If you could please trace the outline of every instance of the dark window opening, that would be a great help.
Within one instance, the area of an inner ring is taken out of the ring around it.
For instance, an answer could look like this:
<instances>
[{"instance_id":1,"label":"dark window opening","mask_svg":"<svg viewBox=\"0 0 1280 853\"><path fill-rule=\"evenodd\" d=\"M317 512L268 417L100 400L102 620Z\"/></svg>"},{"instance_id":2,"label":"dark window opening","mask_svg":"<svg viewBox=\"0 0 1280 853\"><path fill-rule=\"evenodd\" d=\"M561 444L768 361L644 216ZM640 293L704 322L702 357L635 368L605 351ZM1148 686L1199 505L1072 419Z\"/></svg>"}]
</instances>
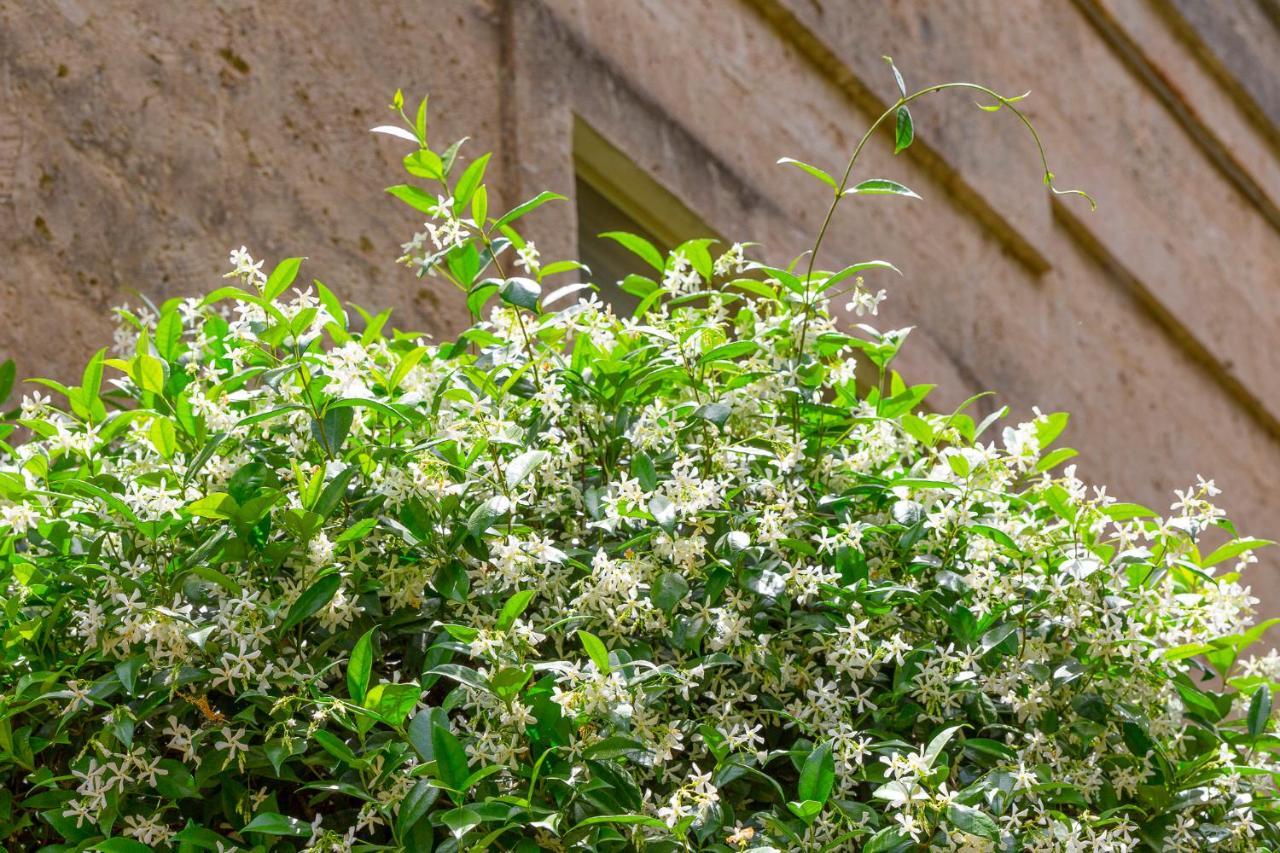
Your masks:
<instances>
[{"instance_id":1,"label":"dark window opening","mask_svg":"<svg viewBox=\"0 0 1280 853\"><path fill-rule=\"evenodd\" d=\"M628 274L637 274L656 280L661 277L658 271L616 241L597 236L608 231L624 231L645 238L663 254L688 239L717 236L677 197L581 120L575 116L573 134L578 257L591 271L590 280L599 286L601 298L613 305L618 314L628 317L640 299L617 286Z\"/></svg>"},{"instance_id":2,"label":"dark window opening","mask_svg":"<svg viewBox=\"0 0 1280 853\"><path fill-rule=\"evenodd\" d=\"M616 311L623 316L628 316L640 300L622 289L617 284L629 274L640 274L652 278L657 274L655 270L632 252L613 239L598 237L604 232L617 231L630 232L651 241L663 255L671 248L579 176L574 180L577 206L579 259L591 270L591 280L600 287L601 298L613 305Z\"/></svg>"}]
</instances>

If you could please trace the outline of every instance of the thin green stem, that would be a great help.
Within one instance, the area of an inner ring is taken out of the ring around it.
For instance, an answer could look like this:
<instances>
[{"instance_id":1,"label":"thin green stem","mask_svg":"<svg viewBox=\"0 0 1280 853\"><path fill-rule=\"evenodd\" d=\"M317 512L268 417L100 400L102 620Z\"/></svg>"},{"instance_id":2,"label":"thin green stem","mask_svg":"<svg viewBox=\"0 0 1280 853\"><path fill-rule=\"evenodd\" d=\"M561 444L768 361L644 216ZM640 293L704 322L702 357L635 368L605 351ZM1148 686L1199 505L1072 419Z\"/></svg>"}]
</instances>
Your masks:
<instances>
[{"instance_id":1,"label":"thin green stem","mask_svg":"<svg viewBox=\"0 0 1280 853\"><path fill-rule=\"evenodd\" d=\"M952 89L966 89L981 93L994 99L1000 107L1008 108L1027 129L1035 143L1044 174L1045 183L1055 195L1080 195L1088 200L1092 208L1097 206L1094 200L1082 190L1059 190L1053 186L1053 176L1048 164L1046 151L1039 135L1026 115L1014 105L1014 101L982 85L964 82L954 82L930 86L898 99L877 118L858 141L847 164L809 256L805 278L805 295L798 354L803 354L807 338L807 327L812 310L811 299L812 277L818 255L838 205L847 193L847 187L855 165L863 149L874 133L889 117L896 114L897 110L926 95Z\"/></svg>"}]
</instances>

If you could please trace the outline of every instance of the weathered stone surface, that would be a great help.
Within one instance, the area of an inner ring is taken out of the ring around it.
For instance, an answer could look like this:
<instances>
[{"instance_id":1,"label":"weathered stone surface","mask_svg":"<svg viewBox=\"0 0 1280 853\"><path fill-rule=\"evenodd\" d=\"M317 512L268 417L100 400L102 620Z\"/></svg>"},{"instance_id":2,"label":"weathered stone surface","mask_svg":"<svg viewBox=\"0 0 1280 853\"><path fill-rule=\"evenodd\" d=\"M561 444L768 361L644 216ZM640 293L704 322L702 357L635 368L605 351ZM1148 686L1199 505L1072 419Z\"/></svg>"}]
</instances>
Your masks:
<instances>
[{"instance_id":1,"label":"weathered stone surface","mask_svg":"<svg viewBox=\"0 0 1280 853\"><path fill-rule=\"evenodd\" d=\"M1213 4L1079 0L1071 3L814 2L810 0L453 0L435 3L107 4L61 0L38 14L18 0L0 0L0 308L0 357L15 355L27 372L64 374L110 337L105 309L136 289L158 298L216 286L229 247L245 242L261 257L309 253L308 272L367 305L396 305L400 324L445 333L463 322L459 298L390 264L416 218L378 192L397 178L398 144L366 134L391 90L432 91L436 135L476 135L475 151L495 149L491 180L509 204L544 188L572 194L574 115L616 147L725 237L759 239L778 261L807 249L826 207L823 188L773 163L786 154L839 171L858 137L895 91L880 54L893 54L912 84L971 79L1012 95L1033 89L1027 104L1063 185L1087 187L1100 198L1099 213L1043 192L1034 144L1010 116L981 114L968 94L942 95L916 105L917 147L895 158L883 139L869 147L859 175L899 178L927 200L854 199L839 214L822 254L828 264L886 257L902 267L880 326L917 325L901 366L910 379L937 381L940 409L988 388L1024 416L1036 405L1075 413L1068 439L1084 453L1083 473L1161 510L1198 473L1216 476L1243 530L1280 539L1280 373L1277 369L1280 169L1271 101L1280 59L1250 0ZM546 206L528 224L546 258L574 254L575 208ZM1280 581L1272 559L1254 575L1272 610L1280 604Z\"/></svg>"},{"instance_id":2,"label":"weathered stone surface","mask_svg":"<svg viewBox=\"0 0 1280 853\"><path fill-rule=\"evenodd\" d=\"M304 272L368 305L397 305L399 325L442 332L458 328L460 299L393 266L399 243L414 227L416 215L384 196L381 187L400 180L401 143L367 133L389 116L382 108L396 87L434 94L435 133L450 138L469 132L487 147L498 143L496 37L491 8L479 2L450 2L429 12L417 3L113 3L72 0L36 5L20 1L0 3L0 302L0 356L16 357L24 374L65 374L111 338L109 308L142 293L155 300L211 289L221 283L228 248L245 243L257 257L310 256Z\"/></svg>"}]
</instances>

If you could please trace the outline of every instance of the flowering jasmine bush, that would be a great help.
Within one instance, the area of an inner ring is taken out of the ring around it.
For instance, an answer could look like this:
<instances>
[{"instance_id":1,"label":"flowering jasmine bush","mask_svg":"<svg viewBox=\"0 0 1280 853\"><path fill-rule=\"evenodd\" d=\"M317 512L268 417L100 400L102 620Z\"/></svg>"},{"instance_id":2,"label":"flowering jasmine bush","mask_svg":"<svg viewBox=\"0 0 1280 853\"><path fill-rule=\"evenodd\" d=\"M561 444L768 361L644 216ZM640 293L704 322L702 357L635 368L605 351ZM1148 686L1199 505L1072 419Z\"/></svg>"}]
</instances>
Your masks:
<instances>
[{"instance_id":1,"label":"flowering jasmine bush","mask_svg":"<svg viewBox=\"0 0 1280 853\"><path fill-rule=\"evenodd\" d=\"M1211 480L1182 491L1167 517L1084 486L1055 444L1068 419L1058 412L1015 425L925 407L931 385L908 385L890 366L908 331L838 326L832 305L871 315L882 296L860 278L893 271L883 260L823 270L815 252L783 269L695 238L665 255L635 235L609 234L637 254L637 272L621 284L641 300L631 317L617 317L571 261L544 262L515 226L553 194L490 217L481 156L462 169L456 145L441 154L429 146L424 103L414 118L382 130L408 140L411 182L390 191L431 219L404 247L403 263L464 290L476 324L442 345L340 301L320 282L296 287L299 258L266 269L242 248L231 253L230 284L201 297L123 311L114 350L90 359L78 386L48 381L10 414L32 437L0 446L0 837L10 850L202 850L1257 850L1278 842L1272 697L1277 658L1241 659L1271 622L1256 623L1241 573L1263 541L1240 538L1211 501ZM915 194L889 179L849 184L856 154L842 180L795 163L842 197ZM914 136L907 104L937 87L902 97L871 129L892 117L899 149ZM979 90L1026 123L1013 100Z\"/></svg>"}]
</instances>

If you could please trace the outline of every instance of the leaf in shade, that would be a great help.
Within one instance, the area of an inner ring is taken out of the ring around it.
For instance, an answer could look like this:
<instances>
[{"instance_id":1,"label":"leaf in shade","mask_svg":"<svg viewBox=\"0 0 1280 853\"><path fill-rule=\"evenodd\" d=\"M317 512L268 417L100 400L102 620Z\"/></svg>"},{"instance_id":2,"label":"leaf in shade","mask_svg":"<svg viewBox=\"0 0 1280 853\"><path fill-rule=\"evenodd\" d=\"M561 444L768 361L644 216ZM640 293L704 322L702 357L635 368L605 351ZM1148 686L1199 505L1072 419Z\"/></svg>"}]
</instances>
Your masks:
<instances>
[{"instance_id":1,"label":"leaf in shade","mask_svg":"<svg viewBox=\"0 0 1280 853\"><path fill-rule=\"evenodd\" d=\"M280 628L281 632L287 631L325 606L334 596L341 584L341 577L335 571L317 578L299 597L289 609L287 616Z\"/></svg>"},{"instance_id":2,"label":"leaf in shade","mask_svg":"<svg viewBox=\"0 0 1280 853\"><path fill-rule=\"evenodd\" d=\"M460 792L469 774L467 757L460 740L449 729L437 723L432 730L432 741L435 759L440 779L450 788Z\"/></svg>"},{"instance_id":3,"label":"leaf in shade","mask_svg":"<svg viewBox=\"0 0 1280 853\"><path fill-rule=\"evenodd\" d=\"M538 300L541 294L541 286L534 280L523 277L508 278L501 286L500 293L502 300L508 304L536 312L538 307Z\"/></svg>"},{"instance_id":4,"label":"leaf in shade","mask_svg":"<svg viewBox=\"0 0 1280 853\"><path fill-rule=\"evenodd\" d=\"M1272 698L1270 689L1267 684L1262 684L1255 692L1251 700L1247 716L1248 731L1251 736L1256 737L1264 733L1270 718L1272 707Z\"/></svg>"},{"instance_id":5,"label":"leaf in shade","mask_svg":"<svg viewBox=\"0 0 1280 853\"><path fill-rule=\"evenodd\" d=\"M825 805L834 785L834 762L831 742L825 742L812 749L802 766L798 787L798 792L801 800L811 800Z\"/></svg>"},{"instance_id":6,"label":"leaf in shade","mask_svg":"<svg viewBox=\"0 0 1280 853\"><path fill-rule=\"evenodd\" d=\"M309 837L312 833L312 828L310 824L295 818L272 812L262 812L241 829L241 833L255 832L269 835L299 837Z\"/></svg>"}]
</instances>

